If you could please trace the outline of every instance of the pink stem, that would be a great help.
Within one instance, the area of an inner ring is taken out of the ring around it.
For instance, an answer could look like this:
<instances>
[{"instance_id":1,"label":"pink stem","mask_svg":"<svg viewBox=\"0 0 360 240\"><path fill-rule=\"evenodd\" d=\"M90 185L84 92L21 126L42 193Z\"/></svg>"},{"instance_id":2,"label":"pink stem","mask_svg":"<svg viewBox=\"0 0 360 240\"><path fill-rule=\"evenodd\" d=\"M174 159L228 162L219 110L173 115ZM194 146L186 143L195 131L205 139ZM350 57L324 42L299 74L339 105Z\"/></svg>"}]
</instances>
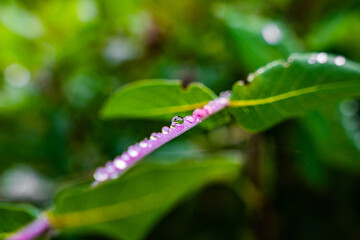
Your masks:
<instances>
[{"instance_id":1,"label":"pink stem","mask_svg":"<svg viewBox=\"0 0 360 240\"><path fill-rule=\"evenodd\" d=\"M23 228L18 231L7 238L5 239L8 240L29 240L34 238L38 236L48 229L49 227L49 220L46 215L40 215L39 217Z\"/></svg>"},{"instance_id":2,"label":"pink stem","mask_svg":"<svg viewBox=\"0 0 360 240\"><path fill-rule=\"evenodd\" d=\"M149 140L145 139L139 143L131 146L121 155L117 156L114 160L107 163L105 167L101 167L96 170L94 174L95 182L94 180L93 186L105 181L116 178L140 160L158 148L192 128L201 122L205 119L221 110L229 105L230 92L226 92L220 95L220 97L210 102L202 108L196 109L191 116L186 116L183 121L183 123L174 122L174 120L183 119L179 117L174 117L172 124L170 128L166 126L163 128L161 133L152 133Z\"/></svg>"}]
</instances>

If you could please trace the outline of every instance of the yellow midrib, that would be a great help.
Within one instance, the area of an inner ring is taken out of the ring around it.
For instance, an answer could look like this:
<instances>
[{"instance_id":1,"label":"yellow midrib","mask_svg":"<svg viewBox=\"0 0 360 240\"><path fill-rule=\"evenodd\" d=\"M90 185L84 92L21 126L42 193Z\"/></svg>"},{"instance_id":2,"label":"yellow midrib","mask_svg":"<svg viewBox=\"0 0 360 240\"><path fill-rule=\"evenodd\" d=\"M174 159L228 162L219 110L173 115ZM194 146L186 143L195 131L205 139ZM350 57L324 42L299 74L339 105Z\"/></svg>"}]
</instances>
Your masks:
<instances>
[{"instance_id":1,"label":"yellow midrib","mask_svg":"<svg viewBox=\"0 0 360 240\"><path fill-rule=\"evenodd\" d=\"M114 204L91 209L75 212L65 213L57 215L53 215L50 211L48 214L49 217L53 226L57 228L70 228L88 225L98 224L100 223L127 218L133 216L139 215L159 208L157 206L162 204L157 196L159 196L159 192L157 192L139 198L126 201ZM160 194L171 190L173 187L166 187L168 188L160 189ZM153 203L155 199L159 204L154 204Z\"/></svg>"},{"instance_id":2,"label":"yellow midrib","mask_svg":"<svg viewBox=\"0 0 360 240\"><path fill-rule=\"evenodd\" d=\"M340 88L346 88L354 86L353 84L355 83L360 86L360 81L349 81L351 82L343 83L332 83L314 86L306 88L304 88L296 90L265 98L260 99L238 100L231 100L229 106L232 107L239 107L254 106L268 104L283 100L290 98L321 91L332 90Z\"/></svg>"}]
</instances>

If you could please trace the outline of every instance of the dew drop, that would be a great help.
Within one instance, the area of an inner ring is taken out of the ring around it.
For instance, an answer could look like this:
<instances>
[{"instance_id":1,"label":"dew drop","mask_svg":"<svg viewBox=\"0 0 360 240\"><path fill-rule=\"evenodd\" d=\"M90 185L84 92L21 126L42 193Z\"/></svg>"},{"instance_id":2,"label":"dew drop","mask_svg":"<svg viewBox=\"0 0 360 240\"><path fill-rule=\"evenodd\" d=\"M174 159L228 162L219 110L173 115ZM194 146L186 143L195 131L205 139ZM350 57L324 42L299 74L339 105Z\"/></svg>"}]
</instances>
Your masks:
<instances>
[{"instance_id":1,"label":"dew drop","mask_svg":"<svg viewBox=\"0 0 360 240\"><path fill-rule=\"evenodd\" d=\"M252 82L254 80L255 76L254 74L249 74L247 78L248 83L249 82Z\"/></svg>"},{"instance_id":2,"label":"dew drop","mask_svg":"<svg viewBox=\"0 0 360 240\"><path fill-rule=\"evenodd\" d=\"M109 173L110 175L116 171L116 169L111 161L108 161L105 166L105 168L108 174Z\"/></svg>"},{"instance_id":3,"label":"dew drop","mask_svg":"<svg viewBox=\"0 0 360 240\"><path fill-rule=\"evenodd\" d=\"M322 52L320 53L318 53L315 58L318 63L323 64L327 62L328 60L328 55L326 53Z\"/></svg>"},{"instance_id":4,"label":"dew drop","mask_svg":"<svg viewBox=\"0 0 360 240\"><path fill-rule=\"evenodd\" d=\"M208 105L205 105L203 109L205 110L207 114L212 114L213 113L213 109Z\"/></svg>"},{"instance_id":5,"label":"dew drop","mask_svg":"<svg viewBox=\"0 0 360 240\"><path fill-rule=\"evenodd\" d=\"M192 116L187 116L183 119L186 121L190 123L194 123L196 120L196 118Z\"/></svg>"},{"instance_id":6,"label":"dew drop","mask_svg":"<svg viewBox=\"0 0 360 240\"><path fill-rule=\"evenodd\" d=\"M343 66L346 62L346 61L345 57L342 56L338 56L334 58L334 61L335 65L339 66Z\"/></svg>"},{"instance_id":7,"label":"dew drop","mask_svg":"<svg viewBox=\"0 0 360 240\"><path fill-rule=\"evenodd\" d=\"M139 145L141 148L145 148L149 146L147 145L149 145L147 140L144 140L140 142Z\"/></svg>"},{"instance_id":8,"label":"dew drop","mask_svg":"<svg viewBox=\"0 0 360 240\"><path fill-rule=\"evenodd\" d=\"M240 86L244 86L245 85L245 81L243 80L239 80L238 83Z\"/></svg>"},{"instance_id":9,"label":"dew drop","mask_svg":"<svg viewBox=\"0 0 360 240\"><path fill-rule=\"evenodd\" d=\"M157 140L159 136L158 137L158 133L152 133L150 136L150 140L154 140L153 141Z\"/></svg>"},{"instance_id":10,"label":"dew drop","mask_svg":"<svg viewBox=\"0 0 360 240\"><path fill-rule=\"evenodd\" d=\"M183 118L179 116L174 116L176 117L173 117L171 125L171 128L174 128L182 124L183 124L184 120Z\"/></svg>"},{"instance_id":11,"label":"dew drop","mask_svg":"<svg viewBox=\"0 0 360 240\"><path fill-rule=\"evenodd\" d=\"M119 159L115 159L117 160L114 160L114 165L117 169L122 170L126 168L127 167L127 163L123 160Z\"/></svg>"},{"instance_id":12,"label":"dew drop","mask_svg":"<svg viewBox=\"0 0 360 240\"><path fill-rule=\"evenodd\" d=\"M193 116L197 117L201 119L205 117L207 114L205 110L200 108L196 109L195 109L193 113Z\"/></svg>"},{"instance_id":13,"label":"dew drop","mask_svg":"<svg viewBox=\"0 0 360 240\"><path fill-rule=\"evenodd\" d=\"M95 180L101 182L105 181L107 180L109 176L106 170L104 169L106 168L101 167L97 169L96 170L93 176L94 176Z\"/></svg>"},{"instance_id":14,"label":"dew drop","mask_svg":"<svg viewBox=\"0 0 360 240\"><path fill-rule=\"evenodd\" d=\"M276 44L280 41L282 37L282 33L280 29L277 24L273 23L269 23L265 25L261 32L262 35L264 39L268 44L272 45Z\"/></svg>"},{"instance_id":15,"label":"dew drop","mask_svg":"<svg viewBox=\"0 0 360 240\"><path fill-rule=\"evenodd\" d=\"M232 91L229 90L221 92L219 96L223 98L228 98L228 100L231 96L231 92Z\"/></svg>"},{"instance_id":16,"label":"dew drop","mask_svg":"<svg viewBox=\"0 0 360 240\"><path fill-rule=\"evenodd\" d=\"M164 134L168 134L170 130L170 128L166 126L165 125L162 129L162 133Z\"/></svg>"},{"instance_id":17,"label":"dew drop","mask_svg":"<svg viewBox=\"0 0 360 240\"><path fill-rule=\"evenodd\" d=\"M128 153L130 157L137 157L139 154L139 148L136 146L130 146L128 149Z\"/></svg>"},{"instance_id":18,"label":"dew drop","mask_svg":"<svg viewBox=\"0 0 360 240\"><path fill-rule=\"evenodd\" d=\"M355 116L359 109L359 105L357 101L353 100L344 100L346 101L342 101L339 106L340 110L341 113L346 116Z\"/></svg>"}]
</instances>

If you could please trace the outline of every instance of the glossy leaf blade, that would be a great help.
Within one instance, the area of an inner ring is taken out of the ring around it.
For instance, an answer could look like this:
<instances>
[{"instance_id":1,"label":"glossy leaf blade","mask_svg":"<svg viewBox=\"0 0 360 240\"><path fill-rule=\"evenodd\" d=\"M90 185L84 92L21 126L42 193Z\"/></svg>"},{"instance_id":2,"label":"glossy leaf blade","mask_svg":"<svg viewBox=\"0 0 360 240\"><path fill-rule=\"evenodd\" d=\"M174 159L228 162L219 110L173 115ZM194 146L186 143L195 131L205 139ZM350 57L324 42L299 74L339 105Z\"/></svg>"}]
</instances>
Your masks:
<instances>
[{"instance_id":1,"label":"glossy leaf blade","mask_svg":"<svg viewBox=\"0 0 360 240\"><path fill-rule=\"evenodd\" d=\"M106 103L101 112L102 118L153 118L162 119L171 117L175 114L179 114L188 112L205 105L209 101L217 97L210 89L199 83L193 83L186 89L182 89L180 81L172 80L143 80L120 88Z\"/></svg>"},{"instance_id":2,"label":"glossy leaf blade","mask_svg":"<svg viewBox=\"0 0 360 240\"><path fill-rule=\"evenodd\" d=\"M10 235L26 225L36 218L38 211L34 207L27 205L20 204L0 203L0 239L5 239L9 235Z\"/></svg>"},{"instance_id":3,"label":"glossy leaf blade","mask_svg":"<svg viewBox=\"0 0 360 240\"><path fill-rule=\"evenodd\" d=\"M55 202L55 210L50 213L53 225L60 230L67 231L90 231L109 235L113 237L124 239L139 239L173 206L181 199L210 181L217 181L232 178L238 170L239 164L233 157L230 159L220 158L209 161L188 161L169 164L164 165L160 164L148 163L139 164L119 179L105 183L90 189L78 189L66 191L58 196Z\"/></svg>"},{"instance_id":4,"label":"glossy leaf blade","mask_svg":"<svg viewBox=\"0 0 360 240\"><path fill-rule=\"evenodd\" d=\"M242 126L246 129L253 132L262 131L285 119L300 115L311 109L333 101L356 96L360 96L360 64L347 60L345 64L341 64L341 59L334 56L311 54L307 54L293 54L288 61L279 60L271 63L249 76L250 84L245 86L239 82L234 85L232 91L231 106L230 110ZM325 60L325 63L318 63Z\"/></svg>"},{"instance_id":5,"label":"glossy leaf blade","mask_svg":"<svg viewBox=\"0 0 360 240\"><path fill-rule=\"evenodd\" d=\"M106 102L101 111L101 116L106 119L113 118L128 118L149 119L164 120L169 121L176 115L183 116L190 115L197 108L203 107L206 104L217 97L209 88L200 83L192 83L185 89L181 86L181 82L177 80L143 80L125 86L121 88ZM223 112L216 114L205 121L204 127L211 128L227 121L228 117L224 110Z\"/></svg>"}]
</instances>

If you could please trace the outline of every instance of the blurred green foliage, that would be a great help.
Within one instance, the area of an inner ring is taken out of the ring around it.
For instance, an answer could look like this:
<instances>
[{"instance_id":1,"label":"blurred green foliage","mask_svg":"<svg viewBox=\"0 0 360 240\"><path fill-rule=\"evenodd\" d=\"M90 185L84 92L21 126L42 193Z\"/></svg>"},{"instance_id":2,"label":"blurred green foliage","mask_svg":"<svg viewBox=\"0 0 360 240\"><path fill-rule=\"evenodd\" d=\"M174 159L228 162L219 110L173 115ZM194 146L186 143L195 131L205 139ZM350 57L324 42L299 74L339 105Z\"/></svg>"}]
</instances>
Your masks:
<instances>
[{"instance_id":1,"label":"blurred green foliage","mask_svg":"<svg viewBox=\"0 0 360 240\"><path fill-rule=\"evenodd\" d=\"M93 170L124 150L130 145L157 130L165 123L148 120L100 120L99 111L103 103L119 86L142 79L158 78L181 79L184 85L194 81L201 82L217 93L230 88L236 80L245 79L248 73L270 61L286 57L293 51L326 51L342 55L360 63L360 4L358 0L272 0L268 1L232 0L167 1L163 0L76 0L72 1L50 0L23 1L5 0L0 4L0 199L6 201L29 201L40 207L49 207L54 191L47 185L67 186L79 181L88 180ZM360 151L360 120L358 102L350 100L340 105L330 105L325 109L312 112L300 119L288 121L262 134L248 135L233 122L211 131L196 129L155 152L152 156L158 162L179 161L196 153L208 152L213 153L234 150L243 152L246 159L244 169L236 181L225 184L212 184L183 201L152 229L147 239L360 239L360 234ZM270 24L277 24L283 36L279 44L268 44L263 37L263 29ZM75 234L55 236L54 239L101 239L106 237ZM34 171L32 175L23 175L24 166Z\"/></svg>"}]
</instances>

